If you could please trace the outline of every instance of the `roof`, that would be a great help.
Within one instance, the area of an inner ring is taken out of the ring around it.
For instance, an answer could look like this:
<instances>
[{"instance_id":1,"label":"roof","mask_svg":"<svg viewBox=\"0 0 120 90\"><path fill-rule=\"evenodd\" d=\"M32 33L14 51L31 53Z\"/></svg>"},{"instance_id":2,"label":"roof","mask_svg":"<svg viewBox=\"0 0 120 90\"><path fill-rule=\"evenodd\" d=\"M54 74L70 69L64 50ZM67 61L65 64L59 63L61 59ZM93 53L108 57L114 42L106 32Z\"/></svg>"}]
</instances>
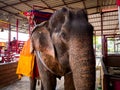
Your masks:
<instances>
[{"instance_id":1,"label":"roof","mask_svg":"<svg viewBox=\"0 0 120 90\"><path fill-rule=\"evenodd\" d=\"M17 30L15 29L16 23L16 19L20 20L19 21L19 32L22 32L27 33L28 31L28 22L26 18L21 12L30 11L28 10L33 10L33 8L41 11L53 13L56 10L61 8L61 7L78 8L83 8L87 11L89 19L89 20L94 27L94 33L97 35L101 35L100 29L101 31L101 25L103 25L103 34L108 34L119 33L118 28L118 14L117 9L116 0L0 0L0 20L7 21L5 22L10 22L12 26L11 25L12 30ZM101 24L101 11L103 11L104 9L104 13L102 13L103 24L102 22ZM106 12L105 10L111 10L110 12Z\"/></svg>"}]
</instances>

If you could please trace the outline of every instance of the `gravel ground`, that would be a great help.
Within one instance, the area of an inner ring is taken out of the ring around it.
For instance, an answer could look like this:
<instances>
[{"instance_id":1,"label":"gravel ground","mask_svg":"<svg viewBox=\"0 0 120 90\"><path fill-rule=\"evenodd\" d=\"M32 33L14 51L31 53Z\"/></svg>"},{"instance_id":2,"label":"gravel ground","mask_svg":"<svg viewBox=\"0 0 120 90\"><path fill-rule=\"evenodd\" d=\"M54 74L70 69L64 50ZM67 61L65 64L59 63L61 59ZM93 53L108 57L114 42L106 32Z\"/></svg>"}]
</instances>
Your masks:
<instances>
[{"instance_id":1,"label":"gravel ground","mask_svg":"<svg viewBox=\"0 0 120 90\"><path fill-rule=\"evenodd\" d=\"M18 81L17 81L14 83L1 89L0 90L29 90L30 89L29 86L30 88L29 79L28 77L22 77L22 79ZM60 78L62 79L60 80L57 79L57 86L56 90L64 90L64 78ZM39 87L40 89L40 85L37 84L37 88L36 86L37 89L35 90L40 90Z\"/></svg>"}]
</instances>

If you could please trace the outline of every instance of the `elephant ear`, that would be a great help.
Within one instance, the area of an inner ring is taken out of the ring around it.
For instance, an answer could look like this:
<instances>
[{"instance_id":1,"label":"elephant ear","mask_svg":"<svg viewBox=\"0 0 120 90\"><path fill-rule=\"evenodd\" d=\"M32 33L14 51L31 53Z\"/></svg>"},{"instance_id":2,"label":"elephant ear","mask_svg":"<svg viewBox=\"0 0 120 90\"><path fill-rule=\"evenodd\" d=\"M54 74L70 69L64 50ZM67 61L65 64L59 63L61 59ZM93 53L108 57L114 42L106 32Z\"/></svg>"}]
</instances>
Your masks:
<instances>
[{"instance_id":1,"label":"elephant ear","mask_svg":"<svg viewBox=\"0 0 120 90\"><path fill-rule=\"evenodd\" d=\"M77 17L80 19L86 19L87 23L88 22L88 18L86 10L82 9L78 9L77 12Z\"/></svg>"},{"instance_id":2,"label":"elephant ear","mask_svg":"<svg viewBox=\"0 0 120 90\"><path fill-rule=\"evenodd\" d=\"M73 15L70 9L66 8L62 8L63 14L64 12L65 20L66 21L71 20L73 17Z\"/></svg>"},{"instance_id":3,"label":"elephant ear","mask_svg":"<svg viewBox=\"0 0 120 90\"><path fill-rule=\"evenodd\" d=\"M39 51L43 53L47 54L53 57L55 57L54 47L50 36L50 33L47 27L48 23L49 22L44 22L39 24L33 29L33 31L31 37L32 46L33 50Z\"/></svg>"},{"instance_id":4,"label":"elephant ear","mask_svg":"<svg viewBox=\"0 0 120 90\"><path fill-rule=\"evenodd\" d=\"M32 31L31 35L30 44L30 53L34 53L35 48L33 42L34 41L32 35L34 32L37 32L39 26L45 26L47 22L45 21L41 23L37 25L36 24Z\"/></svg>"}]
</instances>

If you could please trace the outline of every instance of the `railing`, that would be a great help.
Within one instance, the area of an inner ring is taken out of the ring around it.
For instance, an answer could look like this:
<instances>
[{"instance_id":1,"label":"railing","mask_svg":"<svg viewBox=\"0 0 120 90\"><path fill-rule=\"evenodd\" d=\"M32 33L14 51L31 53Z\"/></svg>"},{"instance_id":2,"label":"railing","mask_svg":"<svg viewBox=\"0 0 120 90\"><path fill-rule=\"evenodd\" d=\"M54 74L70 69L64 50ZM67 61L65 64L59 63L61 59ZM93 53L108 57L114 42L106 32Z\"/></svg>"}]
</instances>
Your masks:
<instances>
[{"instance_id":1,"label":"railing","mask_svg":"<svg viewBox=\"0 0 120 90\"><path fill-rule=\"evenodd\" d=\"M19 55L21 55L13 52L4 51L6 52L1 52L0 55L0 63L1 63L14 62L18 60L19 59Z\"/></svg>"},{"instance_id":2,"label":"railing","mask_svg":"<svg viewBox=\"0 0 120 90\"><path fill-rule=\"evenodd\" d=\"M16 73L16 70L18 62L12 62L8 63L3 63L5 64L1 63L0 66L0 90L1 90L1 88L5 87L5 86L10 84L16 81L17 79L18 81L18 77Z\"/></svg>"},{"instance_id":3,"label":"railing","mask_svg":"<svg viewBox=\"0 0 120 90\"><path fill-rule=\"evenodd\" d=\"M119 88L120 84L120 72L118 73L119 72L115 73L114 73L116 68L117 69L120 71L120 55L108 55L107 58L102 59L101 61L102 69L101 68L102 74L101 72L102 76L101 74L102 78L102 90L120 90L120 86Z\"/></svg>"},{"instance_id":4,"label":"railing","mask_svg":"<svg viewBox=\"0 0 120 90\"><path fill-rule=\"evenodd\" d=\"M20 51L21 51L24 44L24 41L18 41L20 42L13 41L15 42L11 42L11 46L9 50L8 51L4 50L5 51L1 50L0 51L0 63L14 62L17 61L20 55ZM18 47L16 47L16 45L18 42Z\"/></svg>"}]
</instances>

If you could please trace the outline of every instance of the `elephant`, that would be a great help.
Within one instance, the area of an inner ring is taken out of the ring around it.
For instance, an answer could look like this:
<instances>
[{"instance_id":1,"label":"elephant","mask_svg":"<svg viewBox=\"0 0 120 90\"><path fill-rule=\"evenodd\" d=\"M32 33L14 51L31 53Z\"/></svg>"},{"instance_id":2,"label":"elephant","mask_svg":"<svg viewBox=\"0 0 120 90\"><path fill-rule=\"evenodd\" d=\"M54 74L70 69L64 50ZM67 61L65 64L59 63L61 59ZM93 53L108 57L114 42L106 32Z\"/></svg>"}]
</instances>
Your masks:
<instances>
[{"instance_id":1,"label":"elephant","mask_svg":"<svg viewBox=\"0 0 120 90\"><path fill-rule=\"evenodd\" d=\"M64 89L67 90L95 90L95 58L93 46L93 26L89 23L87 14L84 9L71 9L63 7L62 9L55 11L48 21L43 22L35 26L32 32L31 36L32 48L32 52L34 52L36 56L36 61L38 66L38 70L40 75L42 84L42 89L40 90L55 90L56 88L56 78L60 78L64 75Z\"/></svg>"}]
</instances>

